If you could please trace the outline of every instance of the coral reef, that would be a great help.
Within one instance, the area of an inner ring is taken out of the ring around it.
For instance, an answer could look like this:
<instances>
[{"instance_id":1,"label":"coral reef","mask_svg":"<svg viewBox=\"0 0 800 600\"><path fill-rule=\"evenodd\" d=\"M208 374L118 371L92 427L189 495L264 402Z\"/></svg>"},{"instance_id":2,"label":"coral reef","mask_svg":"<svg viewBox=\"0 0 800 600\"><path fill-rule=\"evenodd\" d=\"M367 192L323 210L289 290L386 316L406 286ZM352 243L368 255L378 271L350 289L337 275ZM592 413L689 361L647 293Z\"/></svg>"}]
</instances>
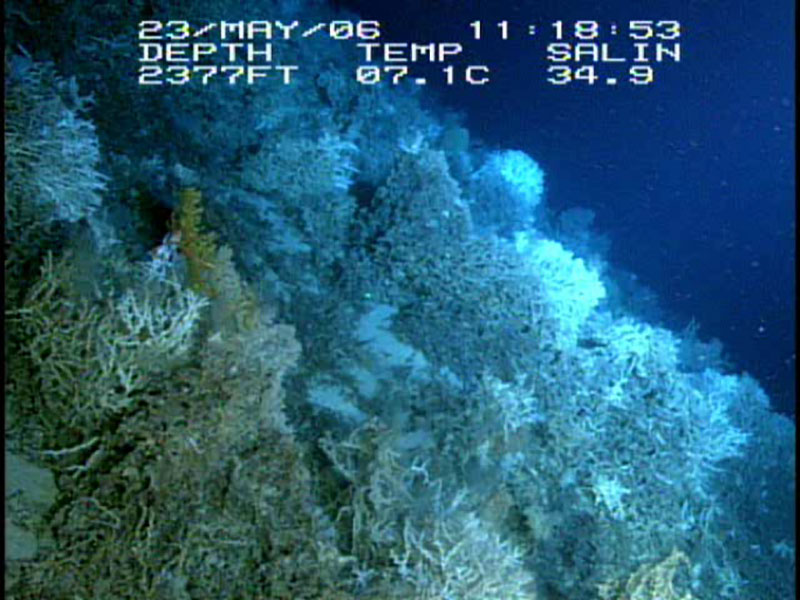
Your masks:
<instances>
[{"instance_id":1,"label":"coral reef","mask_svg":"<svg viewBox=\"0 0 800 600\"><path fill-rule=\"evenodd\" d=\"M7 517L13 534L5 592L9 598L405 600L577 599L630 600L778 600L794 592L794 423L772 412L767 396L753 378L728 371L720 347L643 320L652 299L605 263L607 239L592 229L592 211L574 207L554 222L543 204L544 172L536 161L521 151L487 147L463 122L411 85L359 85L353 77L358 50L327 35L269 40L282 65L303 65L293 83L270 79L248 86L189 78L184 85L140 86L129 77L138 50L129 23L179 16L194 24L251 18L251 11L317 23L346 22L321 0L202 1L188 4L166 2L100 3L88 12L72 1L9 7L6 73L6 434L12 458Z\"/></svg>"}]
</instances>

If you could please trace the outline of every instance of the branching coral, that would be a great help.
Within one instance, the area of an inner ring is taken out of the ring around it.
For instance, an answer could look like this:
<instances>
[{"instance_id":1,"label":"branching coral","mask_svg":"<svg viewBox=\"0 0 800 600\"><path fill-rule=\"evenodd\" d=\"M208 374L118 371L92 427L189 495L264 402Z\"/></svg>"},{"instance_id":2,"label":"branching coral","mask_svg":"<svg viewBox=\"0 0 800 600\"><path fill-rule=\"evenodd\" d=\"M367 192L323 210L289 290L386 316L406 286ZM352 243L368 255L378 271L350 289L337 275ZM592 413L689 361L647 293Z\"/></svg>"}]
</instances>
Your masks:
<instances>
[{"instance_id":1,"label":"branching coral","mask_svg":"<svg viewBox=\"0 0 800 600\"><path fill-rule=\"evenodd\" d=\"M14 370L21 377L32 375L36 385L11 385L20 400L25 389L34 388L26 402L38 402L34 413L53 428L46 453L62 471L57 545L14 590L23 597L186 598L348 598L337 572L341 567L337 550L321 530L327 526L314 504L309 474L301 447L294 439L283 413L283 376L299 359L300 348L291 326L274 323L233 268L231 252L223 247L213 256L215 268L201 273L217 294L211 300L177 283L174 270L162 278L138 278L133 286L118 292L113 284L82 298L73 284L75 268L69 255L58 262L48 258L24 306L12 314L13 338L29 371ZM73 437L57 434L66 429Z\"/></svg>"},{"instance_id":2,"label":"branching coral","mask_svg":"<svg viewBox=\"0 0 800 600\"><path fill-rule=\"evenodd\" d=\"M621 589L613 584L603 584L599 586L598 593L605 600L694 600L690 592L679 594L675 591L674 580L676 573L681 566L690 564L688 557L681 551L673 549L672 553L662 561L654 564L644 564L632 575Z\"/></svg>"},{"instance_id":3,"label":"branching coral","mask_svg":"<svg viewBox=\"0 0 800 600\"><path fill-rule=\"evenodd\" d=\"M79 297L72 285L69 256L56 262L49 256L43 264L39 281L33 286L22 308L9 314L17 325L22 351L35 370L40 391L38 411L58 420L93 428L108 414L124 409L143 396L161 373L180 362L192 345L195 327L208 300L172 281L166 281L125 292L116 298L106 297L99 301Z\"/></svg>"},{"instance_id":4,"label":"branching coral","mask_svg":"<svg viewBox=\"0 0 800 600\"><path fill-rule=\"evenodd\" d=\"M352 163L358 149L355 145L336 135L325 133L316 141L305 138L296 138L286 137L271 145L267 144L246 164L242 174L243 182L249 187L257 191L267 193L279 193L291 201L310 196L327 196L347 191L351 184L356 169Z\"/></svg>"},{"instance_id":5,"label":"branching coral","mask_svg":"<svg viewBox=\"0 0 800 600\"><path fill-rule=\"evenodd\" d=\"M386 590L382 598L414 597L423 600L457 599L462 600L533 600L532 578L523 564L521 550L502 538L476 514L468 509L469 499L466 491L446 492L444 483L431 477L424 461L418 458L407 464L408 456L395 448L393 436L375 421L371 421L352 434L348 439L337 443L329 436L320 444L339 472L352 485L350 504L340 510L341 524L349 523L349 555L353 557L361 572L369 572L375 581L365 591ZM423 503L424 509L414 505Z\"/></svg>"},{"instance_id":6,"label":"branching coral","mask_svg":"<svg viewBox=\"0 0 800 600\"><path fill-rule=\"evenodd\" d=\"M6 233L15 236L32 223L41 224L56 220L74 222L90 216L99 206L106 179L97 169L100 158L99 144L93 124L81 116L89 104L87 99L79 96L74 79L68 82L59 77L50 63L19 66L6 81L5 159L6 175L5 201Z\"/></svg>"}]
</instances>

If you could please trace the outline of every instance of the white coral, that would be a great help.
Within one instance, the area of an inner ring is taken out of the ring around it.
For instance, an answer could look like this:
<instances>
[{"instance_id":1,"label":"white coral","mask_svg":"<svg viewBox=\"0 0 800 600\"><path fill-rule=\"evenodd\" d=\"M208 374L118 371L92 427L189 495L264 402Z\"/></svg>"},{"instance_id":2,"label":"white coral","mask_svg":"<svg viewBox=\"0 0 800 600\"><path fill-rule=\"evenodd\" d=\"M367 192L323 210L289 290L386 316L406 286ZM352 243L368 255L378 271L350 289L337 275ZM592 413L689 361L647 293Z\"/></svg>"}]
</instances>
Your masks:
<instances>
[{"instance_id":1,"label":"white coral","mask_svg":"<svg viewBox=\"0 0 800 600\"><path fill-rule=\"evenodd\" d=\"M562 346L574 346L577 340L579 330L607 293L597 271L586 266L583 260L576 257L559 243L551 240L541 239L533 240L518 238L517 248L526 258L531 270L539 277L543 297L547 304L547 311L557 324L556 343Z\"/></svg>"},{"instance_id":2,"label":"white coral","mask_svg":"<svg viewBox=\"0 0 800 600\"><path fill-rule=\"evenodd\" d=\"M625 507L623 501L623 497L631 492L630 490L622 485L616 477L610 477L603 474L599 474L595 476L593 483L593 490L595 497L595 503L604 505L611 515L616 519L621 520L625 519L626 515Z\"/></svg>"}]
</instances>

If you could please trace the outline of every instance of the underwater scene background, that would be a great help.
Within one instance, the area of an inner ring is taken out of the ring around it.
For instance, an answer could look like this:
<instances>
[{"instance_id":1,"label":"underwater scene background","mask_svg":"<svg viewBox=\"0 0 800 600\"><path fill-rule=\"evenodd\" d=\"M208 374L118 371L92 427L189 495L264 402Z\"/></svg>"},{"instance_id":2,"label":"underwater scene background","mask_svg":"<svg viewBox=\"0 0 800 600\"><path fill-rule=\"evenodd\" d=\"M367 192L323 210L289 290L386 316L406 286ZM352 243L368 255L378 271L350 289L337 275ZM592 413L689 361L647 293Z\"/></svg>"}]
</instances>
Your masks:
<instances>
[{"instance_id":1,"label":"underwater scene background","mask_svg":"<svg viewBox=\"0 0 800 600\"><path fill-rule=\"evenodd\" d=\"M717 7L703 1L633 10L627 5L442 2L370 3L311 0L83 2L5 3L5 272L6 596L18 599L112 599L783 600L795 594L794 251L794 112L791 8L777 3L753 16L745 3Z\"/></svg>"}]
</instances>

